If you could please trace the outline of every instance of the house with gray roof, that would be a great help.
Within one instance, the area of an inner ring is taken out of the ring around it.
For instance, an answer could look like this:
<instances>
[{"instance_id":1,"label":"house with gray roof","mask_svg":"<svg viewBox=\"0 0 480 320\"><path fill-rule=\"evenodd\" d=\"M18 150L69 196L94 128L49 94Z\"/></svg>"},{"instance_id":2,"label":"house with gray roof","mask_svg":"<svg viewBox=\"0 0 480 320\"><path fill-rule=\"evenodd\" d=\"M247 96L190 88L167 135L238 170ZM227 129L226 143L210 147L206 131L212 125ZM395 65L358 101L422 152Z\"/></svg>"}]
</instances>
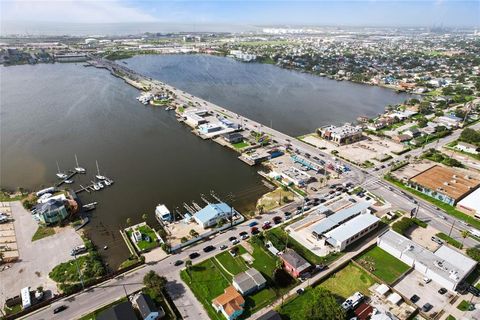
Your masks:
<instances>
[{"instance_id":1,"label":"house with gray roof","mask_svg":"<svg viewBox=\"0 0 480 320\"><path fill-rule=\"evenodd\" d=\"M303 273L307 272L313 266L301 256L292 249L286 248L284 253L280 257L282 261L284 269L294 277L296 278L300 277Z\"/></svg>"},{"instance_id":2,"label":"house with gray roof","mask_svg":"<svg viewBox=\"0 0 480 320\"><path fill-rule=\"evenodd\" d=\"M266 280L260 272L253 268L251 268L246 271L241 273L234 276L232 284L242 295L247 295L254 292L264 288L266 284Z\"/></svg>"}]
</instances>

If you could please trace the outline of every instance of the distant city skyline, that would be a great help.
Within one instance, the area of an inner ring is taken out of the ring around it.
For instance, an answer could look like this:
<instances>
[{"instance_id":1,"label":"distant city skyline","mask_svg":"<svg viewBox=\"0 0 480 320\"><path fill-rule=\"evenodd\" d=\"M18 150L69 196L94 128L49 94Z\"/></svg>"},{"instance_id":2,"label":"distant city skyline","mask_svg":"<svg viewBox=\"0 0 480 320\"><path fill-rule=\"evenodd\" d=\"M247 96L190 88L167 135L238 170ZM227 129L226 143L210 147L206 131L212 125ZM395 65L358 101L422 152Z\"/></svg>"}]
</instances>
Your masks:
<instances>
[{"instance_id":1,"label":"distant city skyline","mask_svg":"<svg viewBox=\"0 0 480 320\"><path fill-rule=\"evenodd\" d=\"M472 27L480 26L480 1L427 0L418 1L276 1L157 1L110 0L106 1L72 0L46 1L7 0L1 2L1 28L3 33L13 30L28 32L34 32L36 25L58 24L111 24L132 23L189 24L201 29L203 25L255 26L268 25L296 26L300 25L333 26L365 26Z\"/></svg>"}]
</instances>

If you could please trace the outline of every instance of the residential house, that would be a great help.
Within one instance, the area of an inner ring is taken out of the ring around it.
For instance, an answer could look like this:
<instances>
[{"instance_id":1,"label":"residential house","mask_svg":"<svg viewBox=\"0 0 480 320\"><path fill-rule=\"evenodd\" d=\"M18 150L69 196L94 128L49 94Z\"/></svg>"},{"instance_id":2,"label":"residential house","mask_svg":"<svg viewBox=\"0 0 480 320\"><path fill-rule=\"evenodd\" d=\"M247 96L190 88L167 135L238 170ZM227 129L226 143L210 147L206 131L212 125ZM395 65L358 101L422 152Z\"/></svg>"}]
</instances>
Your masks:
<instances>
[{"instance_id":1,"label":"residential house","mask_svg":"<svg viewBox=\"0 0 480 320\"><path fill-rule=\"evenodd\" d=\"M243 295L247 295L256 291L260 290L266 286L266 280L260 272L253 268L251 268L246 271L238 274L233 277L232 285Z\"/></svg>"},{"instance_id":2,"label":"residential house","mask_svg":"<svg viewBox=\"0 0 480 320\"><path fill-rule=\"evenodd\" d=\"M408 129L403 132L402 134L408 135L412 137L413 138L417 137L421 135L421 133L417 128L413 127L412 127Z\"/></svg>"},{"instance_id":3,"label":"residential house","mask_svg":"<svg viewBox=\"0 0 480 320\"><path fill-rule=\"evenodd\" d=\"M45 202L37 204L33 210L38 217L41 222L48 225L57 223L65 219L68 215L68 211L66 206L66 202L58 199L51 199Z\"/></svg>"},{"instance_id":4,"label":"residential house","mask_svg":"<svg viewBox=\"0 0 480 320\"><path fill-rule=\"evenodd\" d=\"M105 310L100 312L96 317L97 320L127 320L138 319L130 302L131 301L125 301L121 303L113 306Z\"/></svg>"},{"instance_id":5,"label":"residential house","mask_svg":"<svg viewBox=\"0 0 480 320\"><path fill-rule=\"evenodd\" d=\"M398 134L400 135L396 135L391 139L394 141L398 143L402 143L408 141L412 139L412 136L404 134Z\"/></svg>"},{"instance_id":6,"label":"residential house","mask_svg":"<svg viewBox=\"0 0 480 320\"><path fill-rule=\"evenodd\" d=\"M228 320L232 320L237 318L243 313L244 309L245 301L241 294L231 285L225 289L223 294L212 300L212 305L215 310L222 313Z\"/></svg>"},{"instance_id":7,"label":"residential house","mask_svg":"<svg viewBox=\"0 0 480 320\"><path fill-rule=\"evenodd\" d=\"M456 128L460 127L461 123L464 120L460 118L453 115L447 115L445 116L441 116L436 118L435 121L440 124L446 127L451 128Z\"/></svg>"},{"instance_id":8,"label":"residential house","mask_svg":"<svg viewBox=\"0 0 480 320\"><path fill-rule=\"evenodd\" d=\"M165 316L165 312L164 311L161 307L159 308L156 307L154 302L152 301L150 297L141 293L136 297L135 302L136 305L138 309L143 320L155 320L160 319Z\"/></svg>"},{"instance_id":9,"label":"residential house","mask_svg":"<svg viewBox=\"0 0 480 320\"><path fill-rule=\"evenodd\" d=\"M280 257L282 261L284 269L295 278L299 277L306 272L308 272L312 266L312 265L301 256L292 249L288 248L285 251Z\"/></svg>"},{"instance_id":10,"label":"residential house","mask_svg":"<svg viewBox=\"0 0 480 320\"><path fill-rule=\"evenodd\" d=\"M238 133L225 133L227 134L223 134L222 136L224 140L232 144L234 144L242 142L244 138L242 134Z\"/></svg>"}]
</instances>

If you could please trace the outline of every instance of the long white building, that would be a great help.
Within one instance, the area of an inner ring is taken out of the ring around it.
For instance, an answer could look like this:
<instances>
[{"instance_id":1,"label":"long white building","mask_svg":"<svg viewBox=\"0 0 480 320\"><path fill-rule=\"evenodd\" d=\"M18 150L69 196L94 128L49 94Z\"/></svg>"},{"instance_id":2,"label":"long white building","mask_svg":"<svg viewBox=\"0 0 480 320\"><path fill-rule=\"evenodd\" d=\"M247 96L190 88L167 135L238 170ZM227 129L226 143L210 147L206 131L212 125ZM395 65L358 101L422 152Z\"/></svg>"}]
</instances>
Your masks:
<instances>
[{"instance_id":1,"label":"long white building","mask_svg":"<svg viewBox=\"0 0 480 320\"><path fill-rule=\"evenodd\" d=\"M377 240L377 245L381 248L413 268L417 271L441 285L448 290L454 291L457 287L474 269L477 263L472 259L453 249L446 246L442 246L434 252L432 252L394 231L390 230L381 235Z\"/></svg>"}]
</instances>

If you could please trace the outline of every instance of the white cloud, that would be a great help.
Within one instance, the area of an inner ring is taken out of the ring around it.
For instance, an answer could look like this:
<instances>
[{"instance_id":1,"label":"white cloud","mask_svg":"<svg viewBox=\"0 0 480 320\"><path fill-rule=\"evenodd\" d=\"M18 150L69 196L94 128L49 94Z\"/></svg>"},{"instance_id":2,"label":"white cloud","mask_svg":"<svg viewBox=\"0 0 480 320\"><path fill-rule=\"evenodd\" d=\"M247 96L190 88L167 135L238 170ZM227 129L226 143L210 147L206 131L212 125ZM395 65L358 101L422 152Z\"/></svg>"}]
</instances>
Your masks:
<instances>
[{"instance_id":1,"label":"white cloud","mask_svg":"<svg viewBox=\"0 0 480 320\"><path fill-rule=\"evenodd\" d=\"M117 0L103 0L99 1L91 0L52 0L48 1L36 0L25 0L1 1L1 16L3 21L36 21L59 22L84 23L108 23L131 22L149 22L158 21L153 16L136 8L127 5Z\"/></svg>"}]
</instances>

